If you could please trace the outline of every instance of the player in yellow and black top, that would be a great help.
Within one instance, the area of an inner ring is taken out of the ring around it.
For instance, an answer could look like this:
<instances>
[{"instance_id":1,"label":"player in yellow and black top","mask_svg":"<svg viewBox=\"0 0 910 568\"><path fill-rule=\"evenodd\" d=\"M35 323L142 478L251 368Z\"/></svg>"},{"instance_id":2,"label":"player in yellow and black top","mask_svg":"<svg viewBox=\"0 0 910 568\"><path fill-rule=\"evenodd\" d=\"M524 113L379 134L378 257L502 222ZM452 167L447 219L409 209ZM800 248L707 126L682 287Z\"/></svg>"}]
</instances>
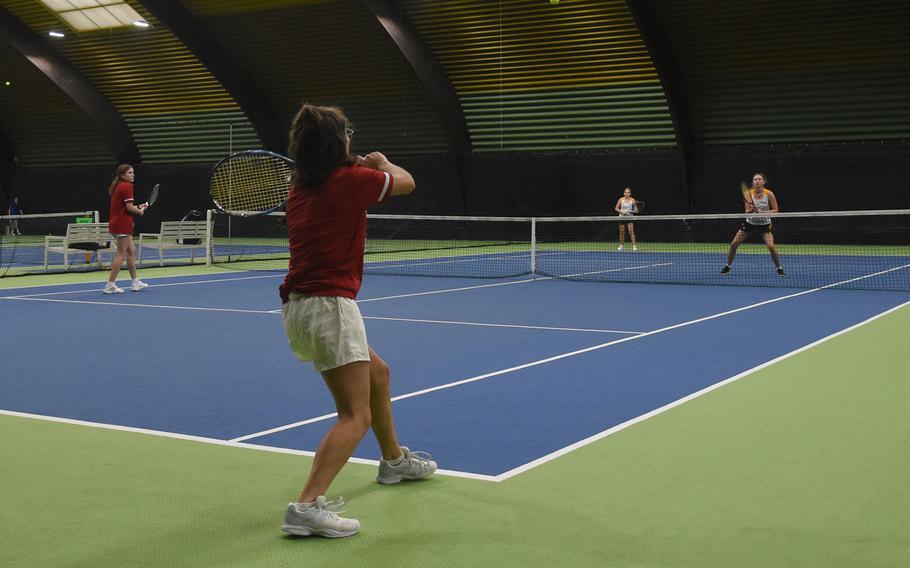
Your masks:
<instances>
[{"instance_id":1,"label":"player in yellow and black top","mask_svg":"<svg viewBox=\"0 0 910 568\"><path fill-rule=\"evenodd\" d=\"M753 233L761 233L765 243L772 257L778 276L786 276L774 243L771 218L766 216L746 217L735 235L730 247L726 263L722 269L720 274L729 274L738 246ZM749 191L750 202L744 202L745 213L776 213L780 211L775 195L770 189L765 187L766 176L760 172L754 174L752 186Z\"/></svg>"}]
</instances>

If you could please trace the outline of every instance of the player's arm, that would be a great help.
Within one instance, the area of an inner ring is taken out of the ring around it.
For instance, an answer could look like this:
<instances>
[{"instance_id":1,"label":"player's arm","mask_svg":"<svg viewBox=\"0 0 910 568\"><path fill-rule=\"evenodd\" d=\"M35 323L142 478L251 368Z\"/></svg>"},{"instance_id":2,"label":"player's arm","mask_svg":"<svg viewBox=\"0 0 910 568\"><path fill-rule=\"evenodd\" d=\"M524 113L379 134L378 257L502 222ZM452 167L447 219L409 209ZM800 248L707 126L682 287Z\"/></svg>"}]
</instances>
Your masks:
<instances>
[{"instance_id":1,"label":"player's arm","mask_svg":"<svg viewBox=\"0 0 910 568\"><path fill-rule=\"evenodd\" d=\"M131 215L136 216L143 216L145 207L142 205L138 206L134 205L133 200L129 200L125 202L125 208Z\"/></svg>"},{"instance_id":2,"label":"player's arm","mask_svg":"<svg viewBox=\"0 0 910 568\"><path fill-rule=\"evenodd\" d=\"M618 199L614 208L614 209L617 213L621 213L621 206L622 198Z\"/></svg>"},{"instance_id":3,"label":"player's arm","mask_svg":"<svg viewBox=\"0 0 910 568\"><path fill-rule=\"evenodd\" d=\"M362 157L358 156L356 160L358 164L388 173L394 180L391 192L393 196L410 194L415 188L416 184L411 174L403 168L392 163L382 153L377 151Z\"/></svg>"},{"instance_id":4,"label":"player's arm","mask_svg":"<svg viewBox=\"0 0 910 568\"><path fill-rule=\"evenodd\" d=\"M770 212L776 213L779 212L779 207L777 202L776 197L772 191L766 190L769 194L769 198Z\"/></svg>"}]
</instances>

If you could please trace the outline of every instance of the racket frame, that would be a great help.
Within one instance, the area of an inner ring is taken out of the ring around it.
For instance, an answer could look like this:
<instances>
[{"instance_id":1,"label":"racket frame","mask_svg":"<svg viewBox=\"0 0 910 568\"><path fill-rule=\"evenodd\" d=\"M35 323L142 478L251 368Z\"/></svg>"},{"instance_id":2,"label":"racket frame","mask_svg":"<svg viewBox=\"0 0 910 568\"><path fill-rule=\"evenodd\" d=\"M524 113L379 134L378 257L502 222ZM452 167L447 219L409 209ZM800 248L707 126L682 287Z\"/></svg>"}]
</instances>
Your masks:
<instances>
[{"instance_id":1,"label":"racket frame","mask_svg":"<svg viewBox=\"0 0 910 568\"><path fill-rule=\"evenodd\" d=\"M155 184L152 189L148 201L146 202L146 206L149 207L153 205L157 200L159 192L160 184Z\"/></svg>"},{"instance_id":2,"label":"racket frame","mask_svg":"<svg viewBox=\"0 0 910 568\"><path fill-rule=\"evenodd\" d=\"M212 190L212 181L222 165L236 159L240 156L246 156L250 155L259 156L265 156L275 158L286 163L293 173L294 161L287 157L279 153L259 149L261 150L244 150L232 153L215 163L210 172L209 181L209 193L216 208L220 211L226 214L237 217L250 217L267 214L276 211L285 205L287 201L290 188L290 178L288 181L288 191L281 202L271 207L252 211L242 211L225 209L222 205L215 197Z\"/></svg>"},{"instance_id":3,"label":"racket frame","mask_svg":"<svg viewBox=\"0 0 910 568\"><path fill-rule=\"evenodd\" d=\"M751 195L751 187L744 182L740 182L740 188L744 204L754 209L754 202Z\"/></svg>"}]
</instances>

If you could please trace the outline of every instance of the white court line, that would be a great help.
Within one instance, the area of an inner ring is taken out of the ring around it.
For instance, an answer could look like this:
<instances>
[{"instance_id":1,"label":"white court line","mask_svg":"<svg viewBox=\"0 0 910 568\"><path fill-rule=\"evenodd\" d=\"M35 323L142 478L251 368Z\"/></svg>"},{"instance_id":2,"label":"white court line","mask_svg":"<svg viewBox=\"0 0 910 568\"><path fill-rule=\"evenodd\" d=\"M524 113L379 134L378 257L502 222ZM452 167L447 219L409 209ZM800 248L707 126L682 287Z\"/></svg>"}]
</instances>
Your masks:
<instances>
[{"instance_id":1,"label":"white court line","mask_svg":"<svg viewBox=\"0 0 910 568\"><path fill-rule=\"evenodd\" d=\"M239 313L270 314L276 313L271 310L257 310L243 309L202 307L161 305L151 304L140 304L124 302L113 302L82 300L70 300L21 296L23 297L7 297L3 299L42 302L47 302L94 305L121 306L141 308L166 309L192 311L230 312Z\"/></svg>"},{"instance_id":2,"label":"white court line","mask_svg":"<svg viewBox=\"0 0 910 568\"><path fill-rule=\"evenodd\" d=\"M530 259L531 253L527 252L499 253L488 254L480 253L466 257L455 257L446 260L408 259L396 261L381 261L381 260L365 262L365 266L372 270L382 271L380 270L403 268L419 266L466 263L476 263L507 262L518 260ZM541 252L536 255L538 258L543 256L562 255L566 253L550 252Z\"/></svg>"},{"instance_id":3,"label":"white court line","mask_svg":"<svg viewBox=\"0 0 910 568\"><path fill-rule=\"evenodd\" d=\"M886 315L910 305L910 302L905 302L856 324L832 334L738 374L658 408L584 439L494 477L493 481L500 482L506 480L600 440L645 420L651 418L756 372L805 351L815 347L836 337L854 330Z\"/></svg>"},{"instance_id":4,"label":"white court line","mask_svg":"<svg viewBox=\"0 0 910 568\"><path fill-rule=\"evenodd\" d=\"M443 475L487 481L499 482L531 469L545 462L565 454L667 410L673 406L678 406L708 391L712 388L717 388L792 355L810 348L836 336L850 331L910 304L909 301L886 311L867 320L803 347L789 354L785 355L698 392L692 394L666 406L581 441L505 473L495 476L439 469L437 473ZM306 456L313 456L314 452L236 442L235 440L225 440L132 427L115 425L25 413L0 409L0 414L46 421L136 433L252 450ZM350 462L373 465L378 465L377 461L351 457ZM299 423L301 424L325 419L325 417L319 417ZM832 287L849 281L827 286Z\"/></svg>"},{"instance_id":5,"label":"white court line","mask_svg":"<svg viewBox=\"0 0 910 568\"><path fill-rule=\"evenodd\" d=\"M9 297L4 299L28 301L95 305L120 306L140 308L164 309L194 311L264 314L281 314L281 310L261 310L226 308L140 304L124 302L113 302L82 300L72 300L30 297L24 296L20 297ZM365 319L419 323L471 326L560 331L600 333L627 334L631 335L644 333L639 331L616 330L539 326L515 324L504 324L442 320L434 320L373 316L361 316Z\"/></svg>"},{"instance_id":6,"label":"white court line","mask_svg":"<svg viewBox=\"0 0 910 568\"><path fill-rule=\"evenodd\" d=\"M669 265L673 263L663 263L644 265L629 267L562 275L558 277L554 276L548 276L503 282L437 290L371 298L357 300L357 303L361 303L404 298L453 292L485 288L503 286L536 282L596 274L600 274L610 272L617 272L650 268Z\"/></svg>"},{"instance_id":7,"label":"white court line","mask_svg":"<svg viewBox=\"0 0 910 568\"><path fill-rule=\"evenodd\" d=\"M269 278L284 277L284 275L264 275L215 279L181 282L157 283L150 286L150 288L167 287L209 283L250 280ZM0 299L19 299L43 296L73 294L91 292L101 292L100 287L72 290L57 292L48 292L0 297ZM31 286L26 288L44 287L42 286ZM177 278L182 276L174 276L168 278ZM67 285L65 284L55 284L55 286L60 285ZM68 285L75 285L71 283Z\"/></svg>"},{"instance_id":8,"label":"white court line","mask_svg":"<svg viewBox=\"0 0 910 568\"><path fill-rule=\"evenodd\" d=\"M140 428L49 416L0 409L0 415L4 415L45 421L118 431L142 434L236 448L312 457L316 452L244 443L239 443L213 438L183 434ZM435 474L486 481L494 481L494 476L449 470L438 469ZM379 461L353 457L348 460L355 463L378 466Z\"/></svg>"},{"instance_id":9,"label":"white court line","mask_svg":"<svg viewBox=\"0 0 910 568\"><path fill-rule=\"evenodd\" d=\"M511 324L503 324L442 320L435 320L392 317L370 316L361 316L366 320L398 321L407 322L437 324L490 327L542 330L600 333L623 334L633 335L645 333L638 331L616 330L581 328L557 327Z\"/></svg>"},{"instance_id":10,"label":"white court line","mask_svg":"<svg viewBox=\"0 0 910 568\"><path fill-rule=\"evenodd\" d=\"M667 411L778 362L810 349L835 337L849 332L902 308L910 306L910 302L905 302L868 319L769 361L656 409L523 465L495 476L442 469L437 470L437 474L447 476L494 482L502 482L629 427ZM313 457L315 452L239 442L242 438L226 440L133 427L108 424L5 410L0 409L2 415L118 431L128 432L250 450ZM352 457L349 462L370 465L378 465L378 461ZM334 417L335 413L297 423L302 425Z\"/></svg>"},{"instance_id":11,"label":"white court line","mask_svg":"<svg viewBox=\"0 0 910 568\"><path fill-rule=\"evenodd\" d=\"M393 397L390 401L394 402L460 386L488 379L494 377L602 349L626 342L633 341L737 313L753 309L781 301L813 293L822 290L855 281L873 277L892 271L910 267L910 264L900 267L894 268L820 287L770 299L764 301L680 323L632 336L557 355L504 369L439 385ZM231 439L238 442L260 437L335 417L338 413L333 413L285 425Z\"/></svg>"}]
</instances>

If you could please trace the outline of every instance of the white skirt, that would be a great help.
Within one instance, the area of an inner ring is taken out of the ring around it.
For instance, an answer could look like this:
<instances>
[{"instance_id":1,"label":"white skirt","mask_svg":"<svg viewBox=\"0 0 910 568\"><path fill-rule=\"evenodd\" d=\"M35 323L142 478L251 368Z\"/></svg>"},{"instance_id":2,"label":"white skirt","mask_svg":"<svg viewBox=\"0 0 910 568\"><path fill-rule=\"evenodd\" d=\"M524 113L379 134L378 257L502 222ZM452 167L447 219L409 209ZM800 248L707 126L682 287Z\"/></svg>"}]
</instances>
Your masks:
<instances>
[{"instance_id":1,"label":"white skirt","mask_svg":"<svg viewBox=\"0 0 910 568\"><path fill-rule=\"evenodd\" d=\"M328 296L306 296L292 292L289 301L283 305L282 310L285 329L293 355L302 361L311 361L316 371L321 372L339 367L353 362L370 360L365 328L361 314L355 301L348 298Z\"/></svg>"}]
</instances>

